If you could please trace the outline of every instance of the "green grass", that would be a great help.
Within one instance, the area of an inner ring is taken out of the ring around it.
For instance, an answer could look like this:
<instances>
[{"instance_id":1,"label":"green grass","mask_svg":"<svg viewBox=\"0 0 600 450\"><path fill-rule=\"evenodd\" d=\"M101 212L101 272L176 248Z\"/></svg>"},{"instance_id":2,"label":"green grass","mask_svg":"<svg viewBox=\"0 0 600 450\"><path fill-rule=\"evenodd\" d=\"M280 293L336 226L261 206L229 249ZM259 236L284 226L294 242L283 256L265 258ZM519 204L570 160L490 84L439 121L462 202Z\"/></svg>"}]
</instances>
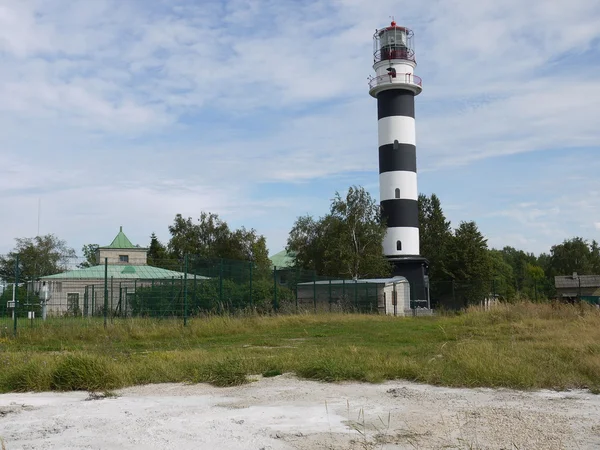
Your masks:
<instances>
[{"instance_id":1,"label":"green grass","mask_svg":"<svg viewBox=\"0 0 600 450\"><path fill-rule=\"evenodd\" d=\"M0 338L0 392L63 390L105 391L138 384L169 382L206 382L219 386L234 386L248 382L247 375L262 374L266 377L292 372L303 378L333 382L348 380L371 382L399 379L449 386L475 387L548 388L554 389L585 388L600 393L600 311L591 307L566 305L522 303L502 306L487 313L474 308L460 315L416 318L396 318L381 316L332 314L267 317L256 316L191 319L185 328L180 321L136 319L114 321L105 331L101 320L57 319L32 327L22 326L16 339L6 335Z\"/></svg>"}]
</instances>

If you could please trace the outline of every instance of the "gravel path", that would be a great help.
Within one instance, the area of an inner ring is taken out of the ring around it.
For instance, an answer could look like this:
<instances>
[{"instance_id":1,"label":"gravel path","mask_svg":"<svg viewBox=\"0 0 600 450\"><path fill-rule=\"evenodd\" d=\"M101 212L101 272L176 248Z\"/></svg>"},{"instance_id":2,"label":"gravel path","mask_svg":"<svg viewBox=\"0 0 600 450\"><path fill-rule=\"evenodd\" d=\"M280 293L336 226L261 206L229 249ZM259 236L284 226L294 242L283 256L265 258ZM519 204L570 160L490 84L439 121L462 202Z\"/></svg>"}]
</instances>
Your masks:
<instances>
[{"instance_id":1,"label":"gravel path","mask_svg":"<svg viewBox=\"0 0 600 450\"><path fill-rule=\"evenodd\" d=\"M306 381L285 375L266 379L258 378L248 385L230 388L217 388L204 384L194 385L168 384L140 386L116 391L118 397L92 398L85 392L0 395L0 433L7 450L28 449L242 449L246 450L327 449L600 449L600 397L583 391L556 392L550 391L523 392L491 389L450 389L400 382L377 384L348 383L334 384Z\"/></svg>"}]
</instances>

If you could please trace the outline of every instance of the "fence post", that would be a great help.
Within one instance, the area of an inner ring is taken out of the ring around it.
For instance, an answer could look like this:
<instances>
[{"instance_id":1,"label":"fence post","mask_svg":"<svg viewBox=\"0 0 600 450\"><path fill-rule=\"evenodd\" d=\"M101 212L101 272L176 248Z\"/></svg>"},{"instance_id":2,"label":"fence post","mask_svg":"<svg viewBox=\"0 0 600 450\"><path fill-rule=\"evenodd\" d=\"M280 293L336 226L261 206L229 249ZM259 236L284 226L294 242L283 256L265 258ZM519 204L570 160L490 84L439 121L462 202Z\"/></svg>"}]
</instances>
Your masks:
<instances>
[{"instance_id":1,"label":"fence post","mask_svg":"<svg viewBox=\"0 0 600 450\"><path fill-rule=\"evenodd\" d=\"M296 314L298 314L298 294L299 276L299 272L300 271L296 270L295 281L295 306Z\"/></svg>"},{"instance_id":2,"label":"fence post","mask_svg":"<svg viewBox=\"0 0 600 450\"><path fill-rule=\"evenodd\" d=\"M254 309L253 306L253 263L251 260L249 263L249 268L250 274L249 283L250 299L249 303L251 307L252 311Z\"/></svg>"},{"instance_id":3,"label":"fence post","mask_svg":"<svg viewBox=\"0 0 600 450\"><path fill-rule=\"evenodd\" d=\"M174 276L172 276L171 281L171 307L173 311L171 312L174 312L175 306L175 292L174 288L175 282Z\"/></svg>"},{"instance_id":4,"label":"fence post","mask_svg":"<svg viewBox=\"0 0 600 450\"><path fill-rule=\"evenodd\" d=\"M278 289L277 284L278 286L277 279L277 269L275 265L274 267L273 273L274 291L274 303L273 305L275 312L278 312L279 308Z\"/></svg>"},{"instance_id":5,"label":"fence post","mask_svg":"<svg viewBox=\"0 0 600 450\"><path fill-rule=\"evenodd\" d=\"M104 329L107 329L108 306L108 258L105 258L105 267L104 288Z\"/></svg>"},{"instance_id":6,"label":"fence post","mask_svg":"<svg viewBox=\"0 0 600 450\"><path fill-rule=\"evenodd\" d=\"M114 276L111 276L110 289L110 308L112 312L112 310L114 306L114 301L113 297L114 289ZM113 321L114 313L112 314L111 315L111 324Z\"/></svg>"},{"instance_id":7,"label":"fence post","mask_svg":"<svg viewBox=\"0 0 600 450\"><path fill-rule=\"evenodd\" d=\"M328 291L329 299L329 312L333 311L332 310L332 281L330 277L329 282L329 293Z\"/></svg>"},{"instance_id":8,"label":"fence post","mask_svg":"<svg viewBox=\"0 0 600 450\"><path fill-rule=\"evenodd\" d=\"M184 289L183 293L184 299L184 326L187 326L188 299L187 296L188 294L187 287L187 283L188 261L188 255L186 254L184 258Z\"/></svg>"},{"instance_id":9,"label":"fence post","mask_svg":"<svg viewBox=\"0 0 600 450\"><path fill-rule=\"evenodd\" d=\"M193 292L193 304L196 308L197 306L197 277L195 269L194 272Z\"/></svg>"},{"instance_id":10,"label":"fence post","mask_svg":"<svg viewBox=\"0 0 600 450\"><path fill-rule=\"evenodd\" d=\"M92 296L91 305L92 305L91 310L91 317L95 316L94 315L95 305L95 287L92 283L91 298Z\"/></svg>"},{"instance_id":11,"label":"fence post","mask_svg":"<svg viewBox=\"0 0 600 450\"><path fill-rule=\"evenodd\" d=\"M219 272L219 304L220 304L219 308L222 308L223 302L223 260L221 257L220 261Z\"/></svg>"},{"instance_id":12,"label":"fence post","mask_svg":"<svg viewBox=\"0 0 600 450\"><path fill-rule=\"evenodd\" d=\"M134 279L134 294L133 292L134 304L135 306L138 310L139 312L139 307L137 295L137 279ZM134 317L133 310L134 312L134 308L132 308L132 317Z\"/></svg>"},{"instance_id":13,"label":"fence post","mask_svg":"<svg viewBox=\"0 0 600 450\"><path fill-rule=\"evenodd\" d=\"M19 273L19 256L17 253L15 261L15 282L13 288L13 314L14 318L13 322L13 334L15 338L17 334L18 310L18 295Z\"/></svg>"},{"instance_id":14,"label":"fence post","mask_svg":"<svg viewBox=\"0 0 600 450\"><path fill-rule=\"evenodd\" d=\"M316 287L316 272L317 271L313 272L313 298L314 312L316 315L317 311L317 306Z\"/></svg>"}]
</instances>

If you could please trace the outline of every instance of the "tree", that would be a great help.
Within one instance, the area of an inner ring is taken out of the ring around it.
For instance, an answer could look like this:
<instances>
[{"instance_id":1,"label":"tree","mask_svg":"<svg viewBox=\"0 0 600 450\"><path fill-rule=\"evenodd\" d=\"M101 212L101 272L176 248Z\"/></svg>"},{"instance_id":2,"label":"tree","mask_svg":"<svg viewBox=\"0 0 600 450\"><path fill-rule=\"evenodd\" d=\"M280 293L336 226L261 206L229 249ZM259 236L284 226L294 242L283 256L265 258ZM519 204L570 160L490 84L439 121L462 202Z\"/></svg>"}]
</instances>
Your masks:
<instances>
[{"instance_id":1,"label":"tree","mask_svg":"<svg viewBox=\"0 0 600 450\"><path fill-rule=\"evenodd\" d=\"M66 241L60 239L52 234L42 236L38 236L34 238L16 238L16 245L14 249L4 257L0 257L0 278L7 280L12 280L15 276L15 263L17 255L19 256L19 276L20 280L30 280L39 277L59 273L68 269L69 263L73 262L76 255L75 250L67 246Z\"/></svg>"},{"instance_id":2,"label":"tree","mask_svg":"<svg viewBox=\"0 0 600 450\"><path fill-rule=\"evenodd\" d=\"M515 280L513 267L506 261L504 253L501 250L491 249L488 254L491 266L491 272L495 281L494 285L492 286L495 291L494 294L498 294L503 300L514 300L516 296Z\"/></svg>"},{"instance_id":3,"label":"tree","mask_svg":"<svg viewBox=\"0 0 600 450\"><path fill-rule=\"evenodd\" d=\"M226 222L221 220L217 214L202 212L196 224L189 216L186 220L180 214L176 215L173 225L169 226L171 237L168 245L168 249L172 256L181 262L185 254L198 256L204 258L220 258L234 260L242 260L253 261L258 267L268 267L270 263L265 237L257 234L256 229L247 230L243 227L232 232Z\"/></svg>"},{"instance_id":4,"label":"tree","mask_svg":"<svg viewBox=\"0 0 600 450\"><path fill-rule=\"evenodd\" d=\"M384 276L389 276L392 268L383 254L383 241L386 231L386 227L382 220L379 206L364 188L353 186L348 189L344 199L337 191L331 204L329 213L317 221L310 216L299 217L290 232L286 248L287 252L296 252L296 265L301 269L315 270L318 274L339 277L362 278Z\"/></svg>"},{"instance_id":5,"label":"tree","mask_svg":"<svg viewBox=\"0 0 600 450\"><path fill-rule=\"evenodd\" d=\"M488 252L487 241L478 229L476 223L472 222L461 222L459 226L455 231L454 236L449 247L448 262L448 269L460 286L460 295L465 306L476 303L492 292L492 263Z\"/></svg>"},{"instance_id":6,"label":"tree","mask_svg":"<svg viewBox=\"0 0 600 450\"><path fill-rule=\"evenodd\" d=\"M92 267L98 265L97 256L97 252L99 248L99 244L87 244L82 247L82 252L85 258L85 261L77 265L78 268L87 268Z\"/></svg>"},{"instance_id":7,"label":"tree","mask_svg":"<svg viewBox=\"0 0 600 450\"><path fill-rule=\"evenodd\" d=\"M430 198L420 193L419 198L419 229L421 253L429 262L429 276L434 280L444 280L448 279L450 274L447 265L447 259L448 251L452 238L452 230L450 226L450 221L446 219L440 200L437 195L432 194Z\"/></svg>"},{"instance_id":8,"label":"tree","mask_svg":"<svg viewBox=\"0 0 600 450\"><path fill-rule=\"evenodd\" d=\"M150 235L150 243L147 254L147 261L148 265L159 267L169 266L169 261L173 259L167 249L165 245L161 243L154 232Z\"/></svg>"},{"instance_id":9,"label":"tree","mask_svg":"<svg viewBox=\"0 0 600 450\"><path fill-rule=\"evenodd\" d=\"M600 262L598 246L595 240L590 244L581 237L577 237L563 241L561 244L551 247L546 274L551 278L562 275L570 275L576 272L582 275L589 275L593 274L600 269Z\"/></svg>"}]
</instances>

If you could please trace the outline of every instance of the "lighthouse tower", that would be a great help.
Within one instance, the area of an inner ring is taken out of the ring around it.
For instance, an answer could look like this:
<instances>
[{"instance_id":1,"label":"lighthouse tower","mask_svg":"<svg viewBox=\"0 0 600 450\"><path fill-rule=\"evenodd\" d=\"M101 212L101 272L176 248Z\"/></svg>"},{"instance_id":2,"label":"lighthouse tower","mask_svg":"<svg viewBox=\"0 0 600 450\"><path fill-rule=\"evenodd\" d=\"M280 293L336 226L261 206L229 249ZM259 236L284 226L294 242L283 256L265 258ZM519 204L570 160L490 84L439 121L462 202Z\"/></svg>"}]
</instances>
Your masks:
<instances>
[{"instance_id":1,"label":"lighthouse tower","mask_svg":"<svg viewBox=\"0 0 600 450\"><path fill-rule=\"evenodd\" d=\"M394 275L406 276L411 285L411 298L416 306L429 307L428 261L420 256L415 119L415 97L422 92L422 83L420 78L414 74L416 63L413 44L413 31L392 21L390 26L376 30L374 37L374 61L373 68L376 74L369 79L369 94L377 100L380 202L383 219L387 222L387 229L383 245L384 255L392 262Z\"/></svg>"}]
</instances>

